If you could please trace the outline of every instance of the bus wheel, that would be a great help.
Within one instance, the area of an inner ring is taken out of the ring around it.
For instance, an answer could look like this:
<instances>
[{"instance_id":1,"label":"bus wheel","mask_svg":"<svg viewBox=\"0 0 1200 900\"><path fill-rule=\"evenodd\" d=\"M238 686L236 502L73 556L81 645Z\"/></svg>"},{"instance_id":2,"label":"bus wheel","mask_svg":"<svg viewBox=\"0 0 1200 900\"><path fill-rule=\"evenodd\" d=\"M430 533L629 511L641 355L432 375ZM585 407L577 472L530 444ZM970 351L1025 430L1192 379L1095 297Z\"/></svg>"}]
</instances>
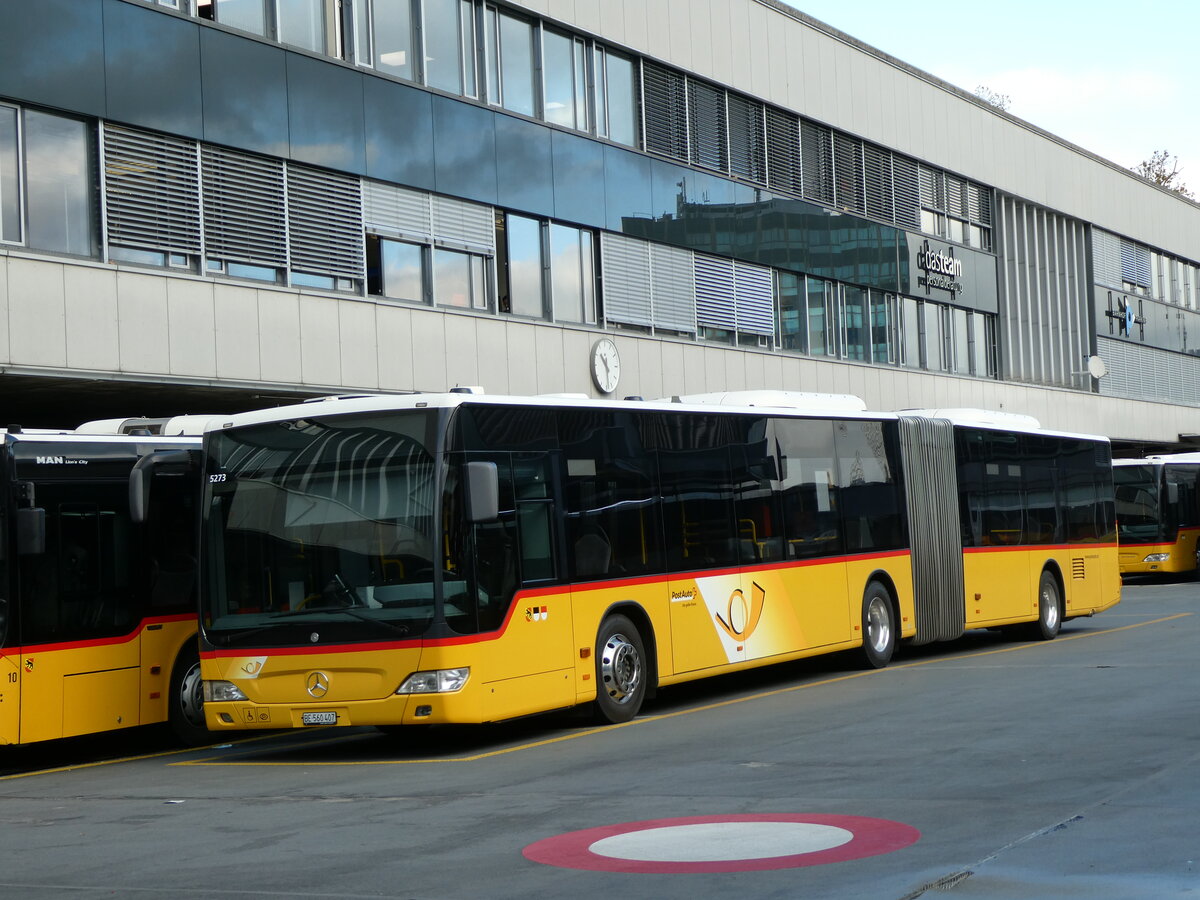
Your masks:
<instances>
[{"instance_id":1,"label":"bus wheel","mask_svg":"<svg viewBox=\"0 0 1200 900\"><path fill-rule=\"evenodd\" d=\"M864 668L882 668L887 666L893 655L896 645L896 630L891 596L885 587L877 581L871 581L864 594L862 608L862 626L863 644L861 650L861 656Z\"/></svg>"},{"instance_id":2,"label":"bus wheel","mask_svg":"<svg viewBox=\"0 0 1200 900\"><path fill-rule=\"evenodd\" d=\"M1039 585L1038 619L1027 627L1025 632L1028 640L1052 640L1058 635L1062 622L1062 613L1061 598L1057 580L1051 572L1047 570L1042 573Z\"/></svg>"},{"instance_id":3,"label":"bus wheel","mask_svg":"<svg viewBox=\"0 0 1200 900\"><path fill-rule=\"evenodd\" d=\"M206 725L203 708L203 693L198 650L190 643L180 653L173 670L170 690L168 719L171 730L182 744L192 746L204 743L211 738Z\"/></svg>"},{"instance_id":4,"label":"bus wheel","mask_svg":"<svg viewBox=\"0 0 1200 900\"><path fill-rule=\"evenodd\" d=\"M596 648L596 673L597 685L596 718L601 722L617 724L632 720L638 713L645 695L648 674L644 649L641 637L636 627L627 617L618 614L605 618L598 634Z\"/></svg>"}]
</instances>

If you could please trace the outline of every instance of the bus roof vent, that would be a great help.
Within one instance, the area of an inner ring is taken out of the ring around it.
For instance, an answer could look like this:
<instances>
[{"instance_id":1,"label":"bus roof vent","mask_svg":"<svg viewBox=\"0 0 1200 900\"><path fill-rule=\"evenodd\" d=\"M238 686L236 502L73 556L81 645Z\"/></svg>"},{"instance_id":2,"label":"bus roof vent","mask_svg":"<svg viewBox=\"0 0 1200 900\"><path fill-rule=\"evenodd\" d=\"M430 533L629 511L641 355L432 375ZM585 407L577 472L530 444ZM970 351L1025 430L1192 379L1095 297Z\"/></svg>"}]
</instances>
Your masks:
<instances>
[{"instance_id":1,"label":"bus roof vent","mask_svg":"<svg viewBox=\"0 0 1200 900\"><path fill-rule=\"evenodd\" d=\"M690 404L711 404L729 406L770 407L808 410L861 412L867 409L863 399L855 395L779 390L744 390L736 391L705 393L672 397L669 401Z\"/></svg>"},{"instance_id":2,"label":"bus roof vent","mask_svg":"<svg viewBox=\"0 0 1200 900\"><path fill-rule=\"evenodd\" d=\"M75 429L75 433L82 434L109 435L151 435L160 434L162 427L169 419L163 418L125 418L117 419L93 420L82 424Z\"/></svg>"},{"instance_id":3,"label":"bus roof vent","mask_svg":"<svg viewBox=\"0 0 1200 900\"><path fill-rule=\"evenodd\" d=\"M906 409L898 411L900 415L919 416L930 418L945 418L957 424L990 426L1026 430L1037 430L1041 428L1040 421L1035 417L1023 414L974 408L942 408L938 409Z\"/></svg>"},{"instance_id":4,"label":"bus roof vent","mask_svg":"<svg viewBox=\"0 0 1200 900\"><path fill-rule=\"evenodd\" d=\"M207 428L218 428L222 418L210 415L191 414L172 417L164 423L159 433L163 436L201 436Z\"/></svg>"},{"instance_id":5,"label":"bus roof vent","mask_svg":"<svg viewBox=\"0 0 1200 900\"><path fill-rule=\"evenodd\" d=\"M457 394L477 394L481 395L485 393L483 386L456 386L450 389L450 393Z\"/></svg>"}]
</instances>

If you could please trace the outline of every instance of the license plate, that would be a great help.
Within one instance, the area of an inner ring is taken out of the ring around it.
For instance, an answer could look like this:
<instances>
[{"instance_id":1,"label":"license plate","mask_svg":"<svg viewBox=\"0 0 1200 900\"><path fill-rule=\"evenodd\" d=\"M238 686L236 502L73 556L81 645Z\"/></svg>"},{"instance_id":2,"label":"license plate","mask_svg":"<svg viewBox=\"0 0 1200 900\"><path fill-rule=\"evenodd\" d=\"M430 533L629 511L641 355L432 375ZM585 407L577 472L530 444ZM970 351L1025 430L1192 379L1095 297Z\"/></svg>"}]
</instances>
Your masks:
<instances>
[{"instance_id":1,"label":"license plate","mask_svg":"<svg viewBox=\"0 0 1200 900\"><path fill-rule=\"evenodd\" d=\"M330 711L328 712L308 712L302 713L301 719L302 725L335 725L337 721L337 716L336 712Z\"/></svg>"}]
</instances>

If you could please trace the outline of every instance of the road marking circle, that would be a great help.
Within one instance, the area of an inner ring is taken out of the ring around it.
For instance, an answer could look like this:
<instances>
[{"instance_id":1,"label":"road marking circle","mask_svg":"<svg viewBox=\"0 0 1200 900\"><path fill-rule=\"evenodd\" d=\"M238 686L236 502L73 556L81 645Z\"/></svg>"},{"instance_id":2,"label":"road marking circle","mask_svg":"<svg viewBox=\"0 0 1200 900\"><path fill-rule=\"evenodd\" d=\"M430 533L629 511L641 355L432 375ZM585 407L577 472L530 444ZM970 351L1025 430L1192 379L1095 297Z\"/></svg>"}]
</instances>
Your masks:
<instances>
[{"instance_id":1,"label":"road marking circle","mask_svg":"<svg viewBox=\"0 0 1200 900\"><path fill-rule=\"evenodd\" d=\"M851 860L892 852L916 843L921 832L903 823L858 816L810 814L733 814L652 820L597 827L552 837L527 846L522 854L533 862L573 869L643 873L714 873L796 868Z\"/></svg>"}]
</instances>

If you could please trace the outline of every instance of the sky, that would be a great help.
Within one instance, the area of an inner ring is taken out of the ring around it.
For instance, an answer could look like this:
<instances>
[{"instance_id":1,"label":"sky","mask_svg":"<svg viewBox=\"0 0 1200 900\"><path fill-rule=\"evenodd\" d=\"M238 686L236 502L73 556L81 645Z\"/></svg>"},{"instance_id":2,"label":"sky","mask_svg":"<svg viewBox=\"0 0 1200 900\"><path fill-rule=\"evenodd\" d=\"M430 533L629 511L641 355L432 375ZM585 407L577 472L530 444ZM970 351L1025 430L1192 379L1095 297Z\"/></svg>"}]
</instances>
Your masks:
<instances>
[{"instance_id":1,"label":"sky","mask_svg":"<svg viewBox=\"0 0 1200 900\"><path fill-rule=\"evenodd\" d=\"M1105 0L1004 0L1000 2L909 0L787 0L792 6L882 51L972 93L981 85L1010 98L1008 112L1125 167L1133 167L1161 149L1178 158L1183 183L1200 195L1200 118L1194 91L1200 83L1200 4L1192 0L1142 0L1138 4Z\"/></svg>"}]
</instances>

